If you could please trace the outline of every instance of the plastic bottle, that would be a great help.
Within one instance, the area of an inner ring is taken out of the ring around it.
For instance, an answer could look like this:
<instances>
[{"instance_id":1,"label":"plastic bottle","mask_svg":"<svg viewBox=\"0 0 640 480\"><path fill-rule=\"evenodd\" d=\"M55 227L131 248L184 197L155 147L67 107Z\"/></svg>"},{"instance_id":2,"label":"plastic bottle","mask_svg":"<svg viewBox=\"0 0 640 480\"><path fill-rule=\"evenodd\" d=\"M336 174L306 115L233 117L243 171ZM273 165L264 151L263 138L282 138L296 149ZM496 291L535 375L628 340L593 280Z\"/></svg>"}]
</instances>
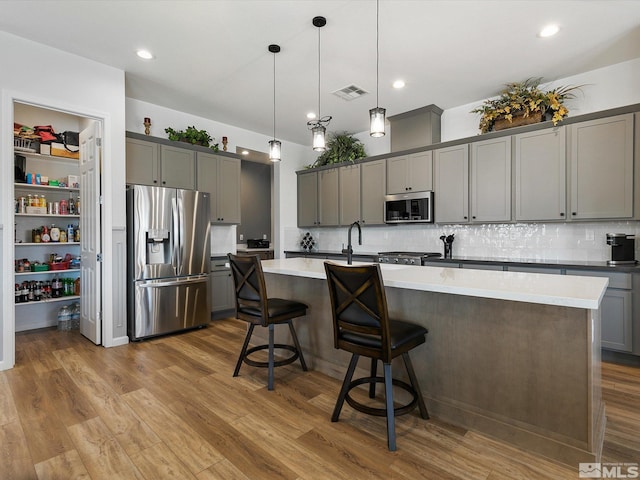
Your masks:
<instances>
[{"instance_id":1,"label":"plastic bottle","mask_svg":"<svg viewBox=\"0 0 640 480\"><path fill-rule=\"evenodd\" d=\"M76 302L72 305L71 310L71 328L75 330L79 329L80 323L80 312L81 314L80 306L80 302Z\"/></svg>"},{"instance_id":2,"label":"plastic bottle","mask_svg":"<svg viewBox=\"0 0 640 480\"><path fill-rule=\"evenodd\" d=\"M57 315L58 327L57 325L58 330L63 331L67 331L71 330L72 324L72 313L70 309L67 305L63 305L59 310Z\"/></svg>"}]
</instances>

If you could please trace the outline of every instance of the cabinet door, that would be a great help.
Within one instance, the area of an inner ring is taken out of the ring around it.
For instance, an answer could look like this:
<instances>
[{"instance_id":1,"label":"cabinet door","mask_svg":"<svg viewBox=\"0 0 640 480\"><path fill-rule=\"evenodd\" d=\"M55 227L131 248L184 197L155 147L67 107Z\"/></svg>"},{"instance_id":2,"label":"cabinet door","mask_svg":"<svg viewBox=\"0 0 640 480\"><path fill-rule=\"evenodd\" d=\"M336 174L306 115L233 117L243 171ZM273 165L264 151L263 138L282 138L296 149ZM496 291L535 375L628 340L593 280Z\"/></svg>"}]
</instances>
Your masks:
<instances>
[{"instance_id":1,"label":"cabinet door","mask_svg":"<svg viewBox=\"0 0 640 480\"><path fill-rule=\"evenodd\" d=\"M196 189L200 191L209 192L210 194L210 215L212 223L218 221L217 209L218 211L217 194L218 165L217 156L210 154L197 152L197 176Z\"/></svg>"},{"instance_id":2,"label":"cabinet door","mask_svg":"<svg viewBox=\"0 0 640 480\"><path fill-rule=\"evenodd\" d=\"M323 226L335 226L339 224L339 176L338 169L331 169L319 172L318 178L319 198L319 224Z\"/></svg>"},{"instance_id":3,"label":"cabinet door","mask_svg":"<svg viewBox=\"0 0 640 480\"><path fill-rule=\"evenodd\" d=\"M452 147L436 150L434 159L435 163L435 189L434 200L435 222L440 223L463 223L468 222L468 188L469 178L468 145L460 145Z\"/></svg>"},{"instance_id":4,"label":"cabinet door","mask_svg":"<svg viewBox=\"0 0 640 480\"><path fill-rule=\"evenodd\" d=\"M349 225L361 219L361 192L360 175L361 165L350 165L352 166L341 167L338 169L339 175L339 220L341 225Z\"/></svg>"},{"instance_id":5,"label":"cabinet door","mask_svg":"<svg viewBox=\"0 0 640 480\"><path fill-rule=\"evenodd\" d=\"M610 349L628 352L632 352L632 292L628 290L620 290L608 288L603 298L601 305L601 344L602 348Z\"/></svg>"},{"instance_id":6,"label":"cabinet door","mask_svg":"<svg viewBox=\"0 0 640 480\"><path fill-rule=\"evenodd\" d=\"M361 164L361 215L362 223L366 225L373 225L384 224L384 198L386 186L386 163L385 159Z\"/></svg>"},{"instance_id":7,"label":"cabinet door","mask_svg":"<svg viewBox=\"0 0 640 480\"><path fill-rule=\"evenodd\" d=\"M298 226L301 227L316 226L318 222L318 177L317 172L311 172L297 175L297 204Z\"/></svg>"},{"instance_id":8,"label":"cabinet door","mask_svg":"<svg viewBox=\"0 0 640 480\"><path fill-rule=\"evenodd\" d=\"M515 161L515 220L520 221L559 220L566 220L566 133L565 126L552 129L525 133L514 136Z\"/></svg>"},{"instance_id":9,"label":"cabinet door","mask_svg":"<svg viewBox=\"0 0 640 480\"><path fill-rule=\"evenodd\" d=\"M184 149L166 145L161 145L160 153L161 165L161 186L194 190L196 186L195 175L195 151Z\"/></svg>"},{"instance_id":10,"label":"cabinet door","mask_svg":"<svg viewBox=\"0 0 640 480\"><path fill-rule=\"evenodd\" d=\"M471 219L478 222L507 221L511 220L511 137L501 138L473 143L471 150L471 181L470 185L471 205Z\"/></svg>"},{"instance_id":11,"label":"cabinet door","mask_svg":"<svg viewBox=\"0 0 640 480\"><path fill-rule=\"evenodd\" d=\"M631 218L633 214L633 114L618 116L579 123L571 125L570 178L571 219L618 218Z\"/></svg>"},{"instance_id":12,"label":"cabinet door","mask_svg":"<svg viewBox=\"0 0 640 480\"><path fill-rule=\"evenodd\" d=\"M217 202L217 205L219 222L227 224L239 224L241 220L241 193L240 189L241 175L241 163L239 159L221 156L218 156Z\"/></svg>"},{"instance_id":13,"label":"cabinet door","mask_svg":"<svg viewBox=\"0 0 640 480\"><path fill-rule=\"evenodd\" d=\"M407 155L402 156L387 158L387 194L391 194L404 193L408 190L409 186L407 185L408 165L409 160Z\"/></svg>"},{"instance_id":14,"label":"cabinet door","mask_svg":"<svg viewBox=\"0 0 640 480\"><path fill-rule=\"evenodd\" d=\"M427 151L425 152L416 153L408 155L408 176L407 181L410 191L427 191L433 189L433 151Z\"/></svg>"},{"instance_id":15,"label":"cabinet door","mask_svg":"<svg viewBox=\"0 0 640 480\"><path fill-rule=\"evenodd\" d=\"M211 300L212 312L227 310L235 308L235 302L233 281L230 270L225 270L223 271L215 271L210 273L211 285Z\"/></svg>"},{"instance_id":16,"label":"cabinet door","mask_svg":"<svg viewBox=\"0 0 640 480\"><path fill-rule=\"evenodd\" d=\"M126 138L126 182L130 184L139 184L160 186L160 173L159 150L159 144L136 139Z\"/></svg>"}]
</instances>

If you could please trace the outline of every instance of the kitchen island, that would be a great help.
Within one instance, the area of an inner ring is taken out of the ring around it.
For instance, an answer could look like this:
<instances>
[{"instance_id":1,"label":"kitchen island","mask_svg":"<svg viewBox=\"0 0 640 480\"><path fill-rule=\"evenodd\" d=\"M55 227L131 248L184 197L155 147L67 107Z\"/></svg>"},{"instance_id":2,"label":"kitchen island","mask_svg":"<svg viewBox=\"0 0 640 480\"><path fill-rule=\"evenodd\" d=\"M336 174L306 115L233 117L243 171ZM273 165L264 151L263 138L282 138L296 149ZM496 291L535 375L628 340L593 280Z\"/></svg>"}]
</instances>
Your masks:
<instances>
[{"instance_id":1,"label":"kitchen island","mask_svg":"<svg viewBox=\"0 0 640 480\"><path fill-rule=\"evenodd\" d=\"M600 460L605 422L600 380L600 303L607 285L607 278L583 277L431 267L381 265L390 316L418 323L429 329L426 343L411 351L413 362L431 416L465 428L479 431L569 465ZM309 366L342 380L350 355L334 349L330 304L322 260L305 258L262 261L269 295L300 300L310 305L307 317L297 321L296 328ZM287 333L282 330L279 334L285 342Z\"/></svg>"}]
</instances>

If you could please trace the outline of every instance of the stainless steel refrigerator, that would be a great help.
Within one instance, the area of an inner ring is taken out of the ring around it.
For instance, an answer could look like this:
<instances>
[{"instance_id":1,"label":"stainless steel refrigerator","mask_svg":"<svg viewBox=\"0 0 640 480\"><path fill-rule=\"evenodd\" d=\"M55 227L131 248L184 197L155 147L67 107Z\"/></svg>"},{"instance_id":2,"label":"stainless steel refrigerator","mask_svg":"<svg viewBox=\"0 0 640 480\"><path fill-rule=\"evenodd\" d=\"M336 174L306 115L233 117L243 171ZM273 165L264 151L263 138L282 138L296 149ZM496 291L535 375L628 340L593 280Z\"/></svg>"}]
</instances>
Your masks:
<instances>
[{"instance_id":1,"label":"stainless steel refrigerator","mask_svg":"<svg viewBox=\"0 0 640 480\"><path fill-rule=\"evenodd\" d=\"M127 268L128 334L131 341L203 326L209 322L211 314L209 292L210 250L210 193L188 190L138 185L128 185L127 190Z\"/></svg>"}]
</instances>

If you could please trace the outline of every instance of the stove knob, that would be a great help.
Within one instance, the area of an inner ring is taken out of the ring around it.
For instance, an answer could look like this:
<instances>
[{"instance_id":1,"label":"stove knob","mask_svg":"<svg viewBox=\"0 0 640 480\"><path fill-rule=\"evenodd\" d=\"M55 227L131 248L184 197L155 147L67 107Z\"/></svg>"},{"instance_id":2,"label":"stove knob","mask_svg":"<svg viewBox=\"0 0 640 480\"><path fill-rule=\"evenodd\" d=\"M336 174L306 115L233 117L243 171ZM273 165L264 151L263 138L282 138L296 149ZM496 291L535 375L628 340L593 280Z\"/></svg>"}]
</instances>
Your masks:
<instances>
[{"instance_id":1,"label":"stove knob","mask_svg":"<svg viewBox=\"0 0 640 480\"><path fill-rule=\"evenodd\" d=\"M414 259L410 259L409 262L411 265L415 265L415 261Z\"/></svg>"},{"instance_id":2,"label":"stove knob","mask_svg":"<svg viewBox=\"0 0 640 480\"><path fill-rule=\"evenodd\" d=\"M395 258L394 261L394 263L399 263L399 259L397 258Z\"/></svg>"}]
</instances>

